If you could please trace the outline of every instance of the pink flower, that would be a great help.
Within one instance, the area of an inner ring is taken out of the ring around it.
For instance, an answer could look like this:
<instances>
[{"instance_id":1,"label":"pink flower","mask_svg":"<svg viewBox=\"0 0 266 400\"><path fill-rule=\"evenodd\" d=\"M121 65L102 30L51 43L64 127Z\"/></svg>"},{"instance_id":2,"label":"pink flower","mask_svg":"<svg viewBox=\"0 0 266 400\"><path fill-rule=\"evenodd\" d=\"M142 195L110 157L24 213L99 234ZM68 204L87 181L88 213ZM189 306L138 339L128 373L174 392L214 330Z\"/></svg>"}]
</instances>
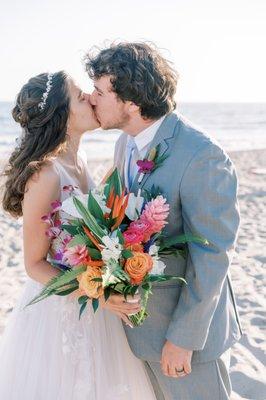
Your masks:
<instances>
[{"instance_id":1,"label":"pink flower","mask_svg":"<svg viewBox=\"0 0 266 400\"><path fill-rule=\"evenodd\" d=\"M51 204L53 214L54 213L55 213L61 209L62 203L58 200L53 201Z\"/></svg>"},{"instance_id":2,"label":"pink flower","mask_svg":"<svg viewBox=\"0 0 266 400\"><path fill-rule=\"evenodd\" d=\"M123 236L125 240L126 244L126 245L130 245L137 244L141 243L144 237L144 235L142 232L135 230L128 229L128 230L123 233Z\"/></svg>"},{"instance_id":3,"label":"pink flower","mask_svg":"<svg viewBox=\"0 0 266 400\"><path fill-rule=\"evenodd\" d=\"M59 227L60 228L62 224L61 225L61 220L57 219L59 220L55 220L54 222L54 226L56 227Z\"/></svg>"},{"instance_id":4,"label":"pink flower","mask_svg":"<svg viewBox=\"0 0 266 400\"><path fill-rule=\"evenodd\" d=\"M152 230L152 225L148 220L143 218L142 220L139 219L131 223L129 228L130 232L135 232L142 233L143 235L143 241L146 242L150 239L151 234Z\"/></svg>"},{"instance_id":5,"label":"pink flower","mask_svg":"<svg viewBox=\"0 0 266 400\"><path fill-rule=\"evenodd\" d=\"M146 174L147 173L151 173L155 165L154 161L149 160L145 159L143 160L139 160L138 159L137 164L139 168L138 172Z\"/></svg>"},{"instance_id":6,"label":"pink flower","mask_svg":"<svg viewBox=\"0 0 266 400\"><path fill-rule=\"evenodd\" d=\"M85 262L88 256L88 251L86 247L86 245L76 245L65 250L63 260L67 262L72 266L75 266L81 264Z\"/></svg>"},{"instance_id":7,"label":"pink flower","mask_svg":"<svg viewBox=\"0 0 266 400\"><path fill-rule=\"evenodd\" d=\"M47 214L42 216L41 219L42 221L51 225L53 225L53 221L52 218L54 214L50 212L50 213Z\"/></svg>"},{"instance_id":8,"label":"pink flower","mask_svg":"<svg viewBox=\"0 0 266 400\"><path fill-rule=\"evenodd\" d=\"M162 196L160 195L146 204L145 208L140 217L140 220L144 222L148 222L147 221L151 224L150 231L153 234L159 232L164 228L167 223L166 220L169 214L169 204L166 203L166 199Z\"/></svg>"},{"instance_id":9,"label":"pink flower","mask_svg":"<svg viewBox=\"0 0 266 400\"><path fill-rule=\"evenodd\" d=\"M63 191L65 192L69 192L69 194L72 194L77 186L70 185L66 185L64 186L63 187Z\"/></svg>"},{"instance_id":10,"label":"pink flower","mask_svg":"<svg viewBox=\"0 0 266 400\"><path fill-rule=\"evenodd\" d=\"M51 226L53 227L51 227L45 231L46 236L51 239L53 239L57 237L58 237L61 232L61 229L57 227Z\"/></svg>"},{"instance_id":11,"label":"pink flower","mask_svg":"<svg viewBox=\"0 0 266 400\"><path fill-rule=\"evenodd\" d=\"M69 234L67 234L62 241L63 245L65 245L66 246L73 238L74 237Z\"/></svg>"}]
</instances>

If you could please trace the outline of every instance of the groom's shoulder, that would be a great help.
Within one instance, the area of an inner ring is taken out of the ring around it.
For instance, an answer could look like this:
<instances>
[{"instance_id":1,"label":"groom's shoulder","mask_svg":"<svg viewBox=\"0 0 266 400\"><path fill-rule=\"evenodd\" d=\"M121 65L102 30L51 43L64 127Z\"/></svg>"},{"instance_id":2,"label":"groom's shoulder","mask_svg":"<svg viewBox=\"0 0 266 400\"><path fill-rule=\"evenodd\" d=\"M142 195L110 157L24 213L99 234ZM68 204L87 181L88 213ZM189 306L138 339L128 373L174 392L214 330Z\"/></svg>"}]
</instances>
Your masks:
<instances>
[{"instance_id":1,"label":"groom's shoulder","mask_svg":"<svg viewBox=\"0 0 266 400\"><path fill-rule=\"evenodd\" d=\"M182 114L177 115L179 122L178 139L176 145L185 149L189 153L197 153L203 151L213 151L227 155L225 151L221 145L211 134L192 122Z\"/></svg>"}]
</instances>

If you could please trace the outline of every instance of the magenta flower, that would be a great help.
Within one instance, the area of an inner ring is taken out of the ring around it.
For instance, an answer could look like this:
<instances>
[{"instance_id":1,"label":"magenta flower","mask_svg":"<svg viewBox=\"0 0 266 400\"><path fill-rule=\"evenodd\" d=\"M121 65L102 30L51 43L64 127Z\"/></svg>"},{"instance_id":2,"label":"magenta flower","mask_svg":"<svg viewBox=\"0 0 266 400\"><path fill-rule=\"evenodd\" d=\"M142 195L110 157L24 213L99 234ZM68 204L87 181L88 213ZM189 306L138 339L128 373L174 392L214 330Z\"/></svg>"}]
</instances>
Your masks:
<instances>
[{"instance_id":1,"label":"magenta flower","mask_svg":"<svg viewBox=\"0 0 266 400\"><path fill-rule=\"evenodd\" d=\"M145 242L149 240L151 235L152 229L152 225L148 220L143 218L142 220L138 219L139 220L134 221L130 224L129 231L132 232L141 233L143 236L143 241Z\"/></svg>"},{"instance_id":2,"label":"magenta flower","mask_svg":"<svg viewBox=\"0 0 266 400\"><path fill-rule=\"evenodd\" d=\"M62 203L58 200L53 201L51 204L53 214L54 213L55 213L61 209Z\"/></svg>"},{"instance_id":3,"label":"magenta flower","mask_svg":"<svg viewBox=\"0 0 266 400\"><path fill-rule=\"evenodd\" d=\"M71 185L70 185L67 185L63 186L63 191L65 192L69 192L69 194L72 194L75 190L75 189L79 187Z\"/></svg>"},{"instance_id":4,"label":"magenta flower","mask_svg":"<svg viewBox=\"0 0 266 400\"><path fill-rule=\"evenodd\" d=\"M137 244L141 243L144 237L144 235L142 232L134 230L129 229L123 233L123 236L125 240L126 244L126 245L130 245Z\"/></svg>"},{"instance_id":5,"label":"magenta flower","mask_svg":"<svg viewBox=\"0 0 266 400\"><path fill-rule=\"evenodd\" d=\"M73 238L74 237L69 234L67 234L62 241L63 245L65 245L66 246Z\"/></svg>"},{"instance_id":6,"label":"magenta flower","mask_svg":"<svg viewBox=\"0 0 266 400\"><path fill-rule=\"evenodd\" d=\"M53 213L49 213L41 217L41 219L42 221L51 225L53 225L53 221L52 218L54 214Z\"/></svg>"},{"instance_id":7,"label":"magenta flower","mask_svg":"<svg viewBox=\"0 0 266 400\"><path fill-rule=\"evenodd\" d=\"M53 239L57 237L58 237L61 232L61 229L57 227L51 226L53 227L51 227L45 231L46 236L51 239Z\"/></svg>"},{"instance_id":8,"label":"magenta flower","mask_svg":"<svg viewBox=\"0 0 266 400\"><path fill-rule=\"evenodd\" d=\"M75 266L84 263L87 259L88 255L88 251L86 247L86 245L76 245L65 250L64 253L63 260L70 264L71 266Z\"/></svg>"},{"instance_id":9,"label":"magenta flower","mask_svg":"<svg viewBox=\"0 0 266 400\"><path fill-rule=\"evenodd\" d=\"M139 160L138 159L137 164L139 168L138 172L146 174L147 173L151 173L155 166L155 165L154 161L149 160L145 159L143 160Z\"/></svg>"}]
</instances>

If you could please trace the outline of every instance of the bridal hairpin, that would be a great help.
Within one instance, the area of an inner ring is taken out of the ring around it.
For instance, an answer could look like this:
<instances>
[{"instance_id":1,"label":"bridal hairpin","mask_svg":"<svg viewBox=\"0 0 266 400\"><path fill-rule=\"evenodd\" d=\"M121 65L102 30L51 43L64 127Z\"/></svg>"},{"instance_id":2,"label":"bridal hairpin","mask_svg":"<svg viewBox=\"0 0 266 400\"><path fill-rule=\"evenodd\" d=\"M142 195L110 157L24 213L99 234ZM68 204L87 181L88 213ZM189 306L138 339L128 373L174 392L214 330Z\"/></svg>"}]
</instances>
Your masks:
<instances>
[{"instance_id":1,"label":"bridal hairpin","mask_svg":"<svg viewBox=\"0 0 266 400\"><path fill-rule=\"evenodd\" d=\"M39 109L42 110L45 108L46 103L48 95L52 87L52 81L53 73L49 73L46 85L46 91L43 93L41 101L38 105Z\"/></svg>"}]
</instances>

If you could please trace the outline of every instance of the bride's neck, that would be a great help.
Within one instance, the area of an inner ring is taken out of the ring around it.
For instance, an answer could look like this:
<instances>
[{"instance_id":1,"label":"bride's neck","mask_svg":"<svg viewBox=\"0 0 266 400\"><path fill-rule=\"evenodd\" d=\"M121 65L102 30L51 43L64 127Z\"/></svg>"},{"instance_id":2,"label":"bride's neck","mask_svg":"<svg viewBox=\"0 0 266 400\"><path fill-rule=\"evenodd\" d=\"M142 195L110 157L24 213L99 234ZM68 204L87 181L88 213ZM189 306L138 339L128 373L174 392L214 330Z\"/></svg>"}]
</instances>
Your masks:
<instances>
[{"instance_id":1,"label":"bride's neck","mask_svg":"<svg viewBox=\"0 0 266 400\"><path fill-rule=\"evenodd\" d=\"M74 136L76 137L70 136L65 151L60 154L60 158L66 163L70 165L74 165L74 166L78 165L78 160L77 162L78 156L78 152L80 144L81 136Z\"/></svg>"}]
</instances>

